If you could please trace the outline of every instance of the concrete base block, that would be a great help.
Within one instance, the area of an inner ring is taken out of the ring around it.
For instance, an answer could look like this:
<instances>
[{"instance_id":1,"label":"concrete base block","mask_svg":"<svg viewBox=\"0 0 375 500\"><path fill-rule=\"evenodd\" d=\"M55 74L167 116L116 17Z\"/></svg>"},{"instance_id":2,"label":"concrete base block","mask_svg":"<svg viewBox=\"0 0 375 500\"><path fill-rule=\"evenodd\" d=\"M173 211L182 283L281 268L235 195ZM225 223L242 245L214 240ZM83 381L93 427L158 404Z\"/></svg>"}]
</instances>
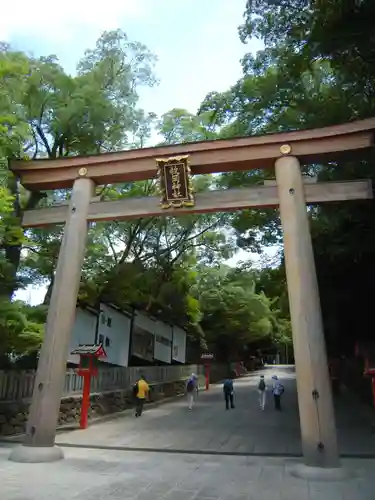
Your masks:
<instances>
[{"instance_id":1,"label":"concrete base block","mask_svg":"<svg viewBox=\"0 0 375 500\"><path fill-rule=\"evenodd\" d=\"M333 468L328 468L308 466L304 464L297 464L290 468L289 471L290 475L297 478L309 481L337 481L343 481L350 478L354 474L341 467Z\"/></svg>"},{"instance_id":2,"label":"concrete base block","mask_svg":"<svg viewBox=\"0 0 375 500\"><path fill-rule=\"evenodd\" d=\"M24 446L18 446L13 449L9 457L10 461L21 463L45 463L58 461L64 458L64 454L62 449L57 446L45 447Z\"/></svg>"}]
</instances>

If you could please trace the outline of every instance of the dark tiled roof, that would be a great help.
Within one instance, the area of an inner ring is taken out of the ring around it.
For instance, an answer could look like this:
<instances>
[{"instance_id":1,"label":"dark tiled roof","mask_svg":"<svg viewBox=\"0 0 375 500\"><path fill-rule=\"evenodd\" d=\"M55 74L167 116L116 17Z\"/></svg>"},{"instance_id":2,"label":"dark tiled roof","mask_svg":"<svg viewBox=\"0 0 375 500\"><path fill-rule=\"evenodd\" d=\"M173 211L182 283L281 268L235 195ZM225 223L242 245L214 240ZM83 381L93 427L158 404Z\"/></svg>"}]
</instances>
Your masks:
<instances>
[{"instance_id":1,"label":"dark tiled roof","mask_svg":"<svg viewBox=\"0 0 375 500\"><path fill-rule=\"evenodd\" d=\"M94 344L89 344L87 345L79 345L78 348L74 349L71 353L73 355L82 355L80 354L94 355L98 357L106 357L106 354L101 344L96 345Z\"/></svg>"}]
</instances>

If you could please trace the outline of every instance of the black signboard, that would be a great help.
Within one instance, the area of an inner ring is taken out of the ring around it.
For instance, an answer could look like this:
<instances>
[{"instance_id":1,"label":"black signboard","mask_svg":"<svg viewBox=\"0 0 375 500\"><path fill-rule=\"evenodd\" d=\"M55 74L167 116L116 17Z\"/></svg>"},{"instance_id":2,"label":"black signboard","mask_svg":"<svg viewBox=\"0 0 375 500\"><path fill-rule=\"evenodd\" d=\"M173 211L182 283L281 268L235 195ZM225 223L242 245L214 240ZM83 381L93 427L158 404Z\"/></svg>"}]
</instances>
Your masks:
<instances>
[{"instance_id":1,"label":"black signboard","mask_svg":"<svg viewBox=\"0 0 375 500\"><path fill-rule=\"evenodd\" d=\"M168 209L172 207L176 208L194 206L195 202L194 199L190 168L188 162L188 156L182 156L180 157L173 157L166 159L157 159L158 175L160 186L160 190L162 195L161 204L162 208Z\"/></svg>"}]
</instances>

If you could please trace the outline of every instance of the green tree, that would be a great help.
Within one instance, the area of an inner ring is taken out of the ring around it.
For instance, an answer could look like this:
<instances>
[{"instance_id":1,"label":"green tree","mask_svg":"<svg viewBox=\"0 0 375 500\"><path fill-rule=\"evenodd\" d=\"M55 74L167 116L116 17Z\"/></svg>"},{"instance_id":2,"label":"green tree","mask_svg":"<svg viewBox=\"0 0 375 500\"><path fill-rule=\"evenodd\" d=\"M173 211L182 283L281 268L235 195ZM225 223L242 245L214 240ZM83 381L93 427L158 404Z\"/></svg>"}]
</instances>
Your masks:
<instances>
[{"instance_id":1,"label":"green tree","mask_svg":"<svg viewBox=\"0 0 375 500\"><path fill-rule=\"evenodd\" d=\"M12 363L21 357L36 351L40 348L43 339L44 329L44 325L40 318L33 319L29 317L33 315L30 307L18 301L14 302L9 302L9 300L0 297L0 365L3 369L10 367Z\"/></svg>"},{"instance_id":2,"label":"green tree","mask_svg":"<svg viewBox=\"0 0 375 500\"><path fill-rule=\"evenodd\" d=\"M5 85L1 87L0 104L5 100L7 114L0 121L0 145L4 155L20 156L26 152L31 158L44 157L55 158L61 156L81 154L95 154L132 147L134 134L141 127L144 141L150 132L146 125L147 121L146 115L137 108L138 88L143 85L154 85L155 79L152 72L155 58L143 44L130 41L121 30L106 32L98 39L95 49L87 51L77 66L77 74L73 76L66 74L55 56L35 58L14 51L4 43L1 47L0 62L0 78ZM14 197L14 217L13 226L17 225L24 209L34 208L45 197L45 193L33 192L27 197L21 192L15 179L8 177L8 187ZM20 264L22 244L10 244L5 247L6 259L12 267L15 276ZM9 291L10 296L18 284L15 278ZM13 90L14 81L18 84Z\"/></svg>"},{"instance_id":3,"label":"green tree","mask_svg":"<svg viewBox=\"0 0 375 500\"><path fill-rule=\"evenodd\" d=\"M61 236L61 228L48 228L41 230L27 230L24 236L20 224L23 210L35 208L39 203L46 205L66 199L69 193L61 191L46 194L39 192L27 193L7 169L7 158L38 157L55 158L61 156L84 154L95 154L134 146L135 137L142 137L142 142L146 141L151 133L150 125L155 117L137 108L139 86L156 84L153 72L155 58L144 45L130 41L121 30L102 34L93 50L88 50L77 66L76 76L67 75L55 56L35 58L14 50L7 44L0 44L0 224L0 271L1 275L0 298L3 318L1 335L3 340L2 353L9 358L36 348L40 339L43 324L28 318L32 311L10 300L14 291L23 284L49 282L50 288L46 298L48 303Z\"/></svg>"},{"instance_id":4,"label":"green tree","mask_svg":"<svg viewBox=\"0 0 375 500\"><path fill-rule=\"evenodd\" d=\"M120 304L136 304L157 315L167 315L168 319L177 321L190 316L189 310L183 312L175 303L175 298L180 297L183 304L195 306L192 299L187 296L189 286L177 290L176 276L180 276L182 271L186 270L186 278L198 261L212 265L233 255L234 251L233 241L224 229L230 227L226 214L206 215L189 215L182 217L149 218L127 222L115 222L95 225L90 231L86 257L83 272L83 295L87 286L88 296L114 301ZM134 183L122 196L146 195L154 193L155 183ZM108 195L113 198L119 196L118 187ZM204 177L199 180L205 185ZM119 282L124 284L119 287Z\"/></svg>"},{"instance_id":5,"label":"green tree","mask_svg":"<svg viewBox=\"0 0 375 500\"><path fill-rule=\"evenodd\" d=\"M158 128L159 135L163 138L163 144L172 144L210 140L217 138L216 128L210 112L200 113L198 116L194 115L183 109L175 108L162 115Z\"/></svg>"},{"instance_id":6,"label":"green tree","mask_svg":"<svg viewBox=\"0 0 375 500\"><path fill-rule=\"evenodd\" d=\"M298 60L306 66L316 59L326 59L330 60L334 68L339 70L345 78L353 84L357 79L358 89L362 87L363 98L368 97L368 91L372 92L375 73L373 62L375 58L375 28L371 21L375 13L375 4L370 0L322 0L318 2L313 0L292 0L288 1L260 0L251 0L246 3L244 16L245 22L240 28L240 38L245 42L253 36L263 40L267 48L279 49L283 44L288 47L287 57L296 64Z\"/></svg>"},{"instance_id":7,"label":"green tree","mask_svg":"<svg viewBox=\"0 0 375 500\"><path fill-rule=\"evenodd\" d=\"M369 20L373 15L373 1L353 2L323 0L319 3L307 1L276 2L269 0L252 0L246 4L245 23L239 31L244 42L251 36L263 38L266 49L255 56L247 55L243 61L244 77L225 93L210 93L202 104L201 110L213 113L222 128L221 135L227 137L325 126L374 115L374 27ZM370 336L368 325L372 323L370 299L374 293L373 282L374 267L371 256L375 248L373 215L374 203L366 201L351 203L347 202L317 207L309 210L327 340L329 349L351 351L356 338ZM365 155L361 151L356 158L343 158L337 162L328 162L317 165L302 165L305 173L317 175L320 180L348 180L358 178L373 178L373 154ZM280 227L276 211L259 211L257 215L246 211L233 220L239 239L245 246L258 236L261 244L279 241ZM223 181L232 186L261 182L263 173L257 172L223 175Z\"/></svg>"},{"instance_id":8,"label":"green tree","mask_svg":"<svg viewBox=\"0 0 375 500\"><path fill-rule=\"evenodd\" d=\"M253 346L253 348L260 343L272 344L274 338L280 330L276 316L278 311L273 309L273 302L261 291L256 291L258 277L256 272L242 268L233 269L227 266L222 265L215 268L200 267L197 282L193 289L195 295L199 301L202 314L201 326L209 348L215 352L218 360L227 361L244 354L245 348Z\"/></svg>"},{"instance_id":9,"label":"green tree","mask_svg":"<svg viewBox=\"0 0 375 500\"><path fill-rule=\"evenodd\" d=\"M0 161L1 171L3 175L7 165L4 159L11 155L18 155L22 154L24 143L30 133L24 120L22 111L19 105L24 96L29 68L29 61L24 54L16 52L9 53L9 48L5 43L0 43ZM4 178L1 182L4 183Z\"/></svg>"}]
</instances>

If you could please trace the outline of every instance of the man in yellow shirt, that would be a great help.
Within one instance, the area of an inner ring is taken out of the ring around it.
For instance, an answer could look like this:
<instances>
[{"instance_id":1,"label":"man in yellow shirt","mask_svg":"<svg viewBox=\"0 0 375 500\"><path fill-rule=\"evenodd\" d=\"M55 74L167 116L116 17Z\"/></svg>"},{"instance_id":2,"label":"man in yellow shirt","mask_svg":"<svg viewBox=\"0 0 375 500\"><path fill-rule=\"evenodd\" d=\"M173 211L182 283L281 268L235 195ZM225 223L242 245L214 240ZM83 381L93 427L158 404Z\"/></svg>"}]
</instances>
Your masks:
<instances>
[{"instance_id":1,"label":"man in yellow shirt","mask_svg":"<svg viewBox=\"0 0 375 500\"><path fill-rule=\"evenodd\" d=\"M143 375L141 375L136 385L137 389L136 398L136 410L135 414L136 418L141 416L143 411L143 407L149 392L149 386L145 380Z\"/></svg>"}]
</instances>

